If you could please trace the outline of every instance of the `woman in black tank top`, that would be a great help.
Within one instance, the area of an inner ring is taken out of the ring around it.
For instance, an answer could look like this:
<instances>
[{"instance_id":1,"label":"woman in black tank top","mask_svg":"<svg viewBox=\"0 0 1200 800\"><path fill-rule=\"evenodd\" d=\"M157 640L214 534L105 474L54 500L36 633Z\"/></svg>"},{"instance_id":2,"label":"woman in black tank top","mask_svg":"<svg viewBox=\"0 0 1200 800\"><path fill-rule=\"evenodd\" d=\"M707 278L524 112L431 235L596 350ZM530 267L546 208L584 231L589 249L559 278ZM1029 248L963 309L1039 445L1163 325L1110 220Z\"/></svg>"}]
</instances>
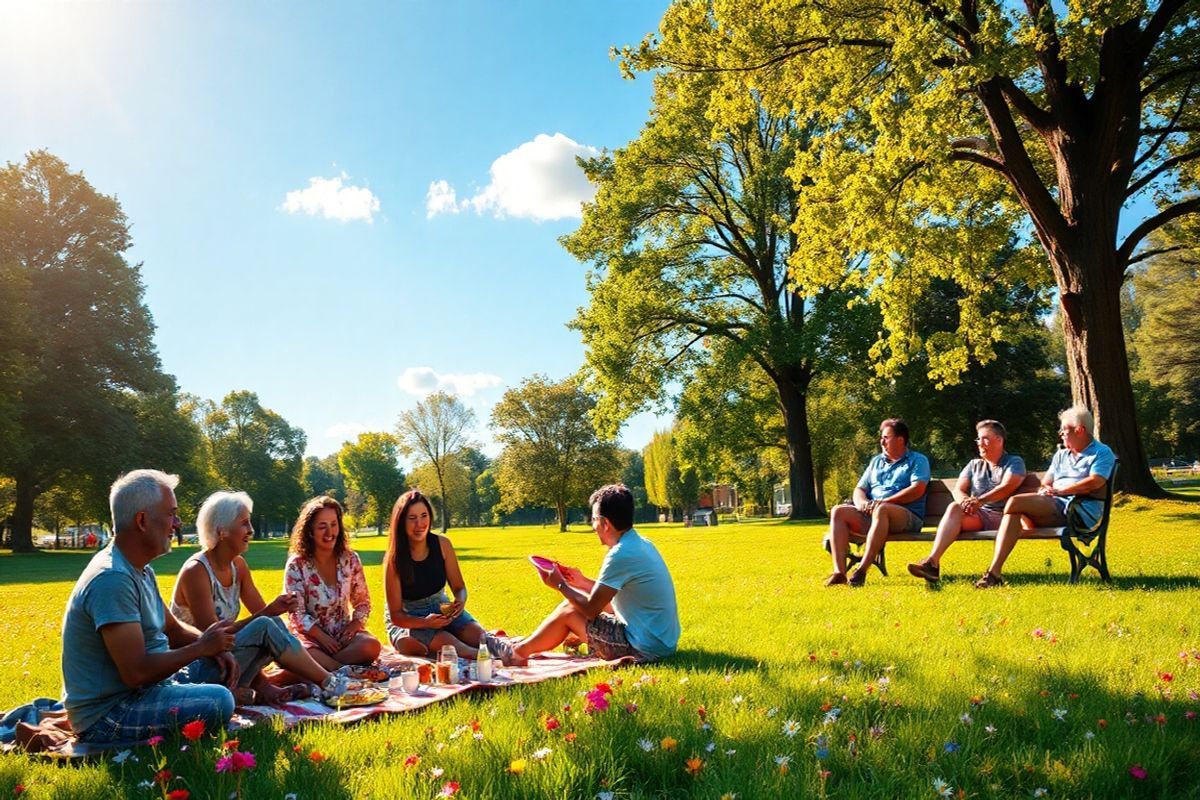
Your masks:
<instances>
[{"instance_id":1,"label":"woman in black tank top","mask_svg":"<svg viewBox=\"0 0 1200 800\"><path fill-rule=\"evenodd\" d=\"M486 635L484 629L465 609L467 591L455 553L449 539L429 532L434 522L432 504L419 490L412 490L400 496L393 508L390 521L388 549L385 559L384 580L388 611L388 635L394 648L402 654L417 655L435 654L444 645L453 645L461 657L475 658L480 641ZM453 600L444 591L448 583L453 594Z\"/></svg>"}]
</instances>

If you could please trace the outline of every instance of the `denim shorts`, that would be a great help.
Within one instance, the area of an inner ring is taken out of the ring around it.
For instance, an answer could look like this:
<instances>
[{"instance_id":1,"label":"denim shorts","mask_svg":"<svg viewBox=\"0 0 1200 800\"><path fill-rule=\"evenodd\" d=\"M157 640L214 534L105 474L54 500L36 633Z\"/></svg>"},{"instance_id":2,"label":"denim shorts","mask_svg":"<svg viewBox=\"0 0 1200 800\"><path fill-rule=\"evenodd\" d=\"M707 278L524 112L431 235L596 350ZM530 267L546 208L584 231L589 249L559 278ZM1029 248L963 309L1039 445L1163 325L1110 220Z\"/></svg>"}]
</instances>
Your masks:
<instances>
[{"instance_id":1,"label":"denim shorts","mask_svg":"<svg viewBox=\"0 0 1200 800\"><path fill-rule=\"evenodd\" d=\"M650 660L634 649L627 639L626 626L614 615L606 612L602 612L587 623L587 642L589 655L594 655L609 661L628 656L632 656L639 661L646 661Z\"/></svg>"},{"instance_id":2,"label":"denim shorts","mask_svg":"<svg viewBox=\"0 0 1200 800\"><path fill-rule=\"evenodd\" d=\"M406 637L411 637L427 647L439 632L445 631L461 639L462 632L471 624L476 622L475 618L465 609L444 628L419 628L409 629L396 626L388 620L387 631L389 640L395 648L399 640ZM411 616L422 617L440 613L440 605L451 602L444 591L443 591L431 596L411 601L405 600L403 604L404 613Z\"/></svg>"},{"instance_id":3,"label":"denim shorts","mask_svg":"<svg viewBox=\"0 0 1200 800\"><path fill-rule=\"evenodd\" d=\"M222 685L180 683L169 680L153 686L131 692L110 709L95 723L79 734L79 741L98 744L107 743L142 743L154 735L167 735L184 724L198 719L204 721L207 729L213 731L224 729L234 712L234 699L229 690Z\"/></svg>"}]
</instances>

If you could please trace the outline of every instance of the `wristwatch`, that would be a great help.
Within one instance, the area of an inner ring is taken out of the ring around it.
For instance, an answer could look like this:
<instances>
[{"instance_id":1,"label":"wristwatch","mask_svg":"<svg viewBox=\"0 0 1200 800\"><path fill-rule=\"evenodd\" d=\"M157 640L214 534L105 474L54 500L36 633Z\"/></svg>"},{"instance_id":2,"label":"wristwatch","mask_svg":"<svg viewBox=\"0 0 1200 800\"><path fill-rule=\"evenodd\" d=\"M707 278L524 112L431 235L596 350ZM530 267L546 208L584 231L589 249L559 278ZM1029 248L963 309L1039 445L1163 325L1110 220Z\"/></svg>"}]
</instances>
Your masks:
<instances>
[{"instance_id":1,"label":"wristwatch","mask_svg":"<svg viewBox=\"0 0 1200 800\"><path fill-rule=\"evenodd\" d=\"M556 585L556 589L561 592L567 584L563 581L561 581Z\"/></svg>"}]
</instances>

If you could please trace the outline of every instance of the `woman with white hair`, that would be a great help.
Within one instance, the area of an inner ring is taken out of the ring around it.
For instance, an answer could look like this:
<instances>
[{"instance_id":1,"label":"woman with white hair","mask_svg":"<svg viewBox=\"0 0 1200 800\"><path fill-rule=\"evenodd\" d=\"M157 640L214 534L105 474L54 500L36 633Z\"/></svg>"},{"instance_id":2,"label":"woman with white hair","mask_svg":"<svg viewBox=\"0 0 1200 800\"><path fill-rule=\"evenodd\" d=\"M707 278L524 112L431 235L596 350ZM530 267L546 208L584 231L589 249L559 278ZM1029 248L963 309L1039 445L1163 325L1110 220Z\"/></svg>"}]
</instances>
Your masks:
<instances>
[{"instance_id":1,"label":"woman with white hair","mask_svg":"<svg viewBox=\"0 0 1200 800\"><path fill-rule=\"evenodd\" d=\"M176 618L203 630L217 620L238 620L243 603L252 616L238 621L233 628L238 637L248 636L260 640L262 655L246 665L234 691L239 704L258 701L268 704L281 704L313 693L305 683L281 688L272 685L260 670L271 661L276 661L289 672L305 681L325 686L330 683L331 673L318 665L278 618L282 614L294 611L298 603L298 597L283 593L267 604L253 581L250 569L244 557L254 532L251 521L252 499L244 492L219 491L206 498L198 513L197 526L201 550L184 562L177 579L170 611Z\"/></svg>"}]
</instances>

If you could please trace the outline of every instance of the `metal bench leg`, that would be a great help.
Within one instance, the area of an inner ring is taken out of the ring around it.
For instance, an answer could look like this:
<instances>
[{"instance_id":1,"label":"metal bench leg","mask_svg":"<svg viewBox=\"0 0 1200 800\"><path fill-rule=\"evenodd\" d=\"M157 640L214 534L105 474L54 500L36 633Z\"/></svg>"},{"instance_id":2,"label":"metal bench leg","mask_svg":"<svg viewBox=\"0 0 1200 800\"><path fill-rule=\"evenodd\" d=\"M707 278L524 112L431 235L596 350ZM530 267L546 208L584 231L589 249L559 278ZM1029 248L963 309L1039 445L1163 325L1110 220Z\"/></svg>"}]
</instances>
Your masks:
<instances>
[{"instance_id":1,"label":"metal bench leg","mask_svg":"<svg viewBox=\"0 0 1200 800\"><path fill-rule=\"evenodd\" d=\"M885 557L886 548L886 544L879 552L875 559L874 564L885 577L888 576Z\"/></svg>"}]
</instances>

